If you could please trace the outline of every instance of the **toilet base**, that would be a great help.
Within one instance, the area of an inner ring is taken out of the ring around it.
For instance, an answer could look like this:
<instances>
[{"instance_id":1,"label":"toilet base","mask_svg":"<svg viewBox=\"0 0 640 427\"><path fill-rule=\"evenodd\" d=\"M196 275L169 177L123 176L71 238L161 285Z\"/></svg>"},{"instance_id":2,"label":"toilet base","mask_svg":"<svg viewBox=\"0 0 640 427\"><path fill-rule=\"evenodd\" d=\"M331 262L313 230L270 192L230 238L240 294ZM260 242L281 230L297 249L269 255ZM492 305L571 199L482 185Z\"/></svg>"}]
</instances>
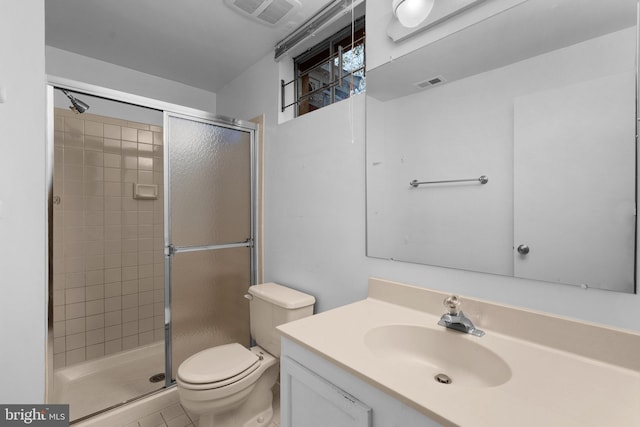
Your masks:
<instances>
[{"instance_id":1,"label":"toilet base","mask_svg":"<svg viewBox=\"0 0 640 427\"><path fill-rule=\"evenodd\" d=\"M188 393L188 400L184 390L177 389L183 392L180 397L182 405L188 410L200 415L198 423L198 427L268 427L273 417L273 410L272 406L273 398L272 388L277 381L279 373L279 361L269 354L265 354L261 348L254 346L251 350L264 357L263 363L266 368L254 384L240 393L246 395L239 400L239 404L231 405L222 405L207 411L206 400L201 402L192 399L200 396L200 392ZM217 403L223 403L219 399Z\"/></svg>"},{"instance_id":2,"label":"toilet base","mask_svg":"<svg viewBox=\"0 0 640 427\"><path fill-rule=\"evenodd\" d=\"M273 409L270 405L268 409L261 412L257 415L248 420L243 423L243 420L238 419L239 414L233 411L231 413L215 415L209 414L205 414L201 416L197 424L198 427L268 427L273 419Z\"/></svg>"}]
</instances>

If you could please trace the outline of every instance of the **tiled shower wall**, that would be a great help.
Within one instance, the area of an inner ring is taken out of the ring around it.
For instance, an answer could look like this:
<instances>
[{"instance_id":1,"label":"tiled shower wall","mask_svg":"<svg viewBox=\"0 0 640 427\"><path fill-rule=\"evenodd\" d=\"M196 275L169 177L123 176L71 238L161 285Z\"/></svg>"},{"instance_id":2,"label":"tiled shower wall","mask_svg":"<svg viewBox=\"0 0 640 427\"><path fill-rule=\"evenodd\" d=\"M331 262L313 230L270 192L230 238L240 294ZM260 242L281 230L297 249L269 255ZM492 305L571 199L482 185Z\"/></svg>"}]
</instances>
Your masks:
<instances>
[{"instance_id":1,"label":"tiled shower wall","mask_svg":"<svg viewBox=\"0 0 640 427\"><path fill-rule=\"evenodd\" d=\"M163 136L161 127L88 114L79 115L67 110L55 108L53 300L54 367L61 367L130 349L164 339L163 188ZM137 200L133 198L133 183L158 185L158 200Z\"/></svg>"}]
</instances>

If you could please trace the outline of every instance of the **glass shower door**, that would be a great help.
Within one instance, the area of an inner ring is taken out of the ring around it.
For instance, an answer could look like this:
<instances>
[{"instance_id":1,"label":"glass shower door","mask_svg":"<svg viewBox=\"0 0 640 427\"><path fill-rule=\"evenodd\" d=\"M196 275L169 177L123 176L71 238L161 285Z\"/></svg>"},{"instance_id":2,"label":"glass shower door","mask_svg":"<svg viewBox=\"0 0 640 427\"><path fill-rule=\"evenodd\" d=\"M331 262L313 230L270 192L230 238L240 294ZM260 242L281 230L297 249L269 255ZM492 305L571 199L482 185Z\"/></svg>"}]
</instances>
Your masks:
<instances>
[{"instance_id":1,"label":"glass shower door","mask_svg":"<svg viewBox=\"0 0 640 427\"><path fill-rule=\"evenodd\" d=\"M253 244L255 231L254 222L254 125L202 120L166 112L165 119L166 152L168 177L166 204L165 246L167 287L166 326L170 350L166 368L173 380L181 362L194 353L212 346L234 342L249 344L250 337L248 303L244 296L249 286L254 282L255 268Z\"/></svg>"}]
</instances>

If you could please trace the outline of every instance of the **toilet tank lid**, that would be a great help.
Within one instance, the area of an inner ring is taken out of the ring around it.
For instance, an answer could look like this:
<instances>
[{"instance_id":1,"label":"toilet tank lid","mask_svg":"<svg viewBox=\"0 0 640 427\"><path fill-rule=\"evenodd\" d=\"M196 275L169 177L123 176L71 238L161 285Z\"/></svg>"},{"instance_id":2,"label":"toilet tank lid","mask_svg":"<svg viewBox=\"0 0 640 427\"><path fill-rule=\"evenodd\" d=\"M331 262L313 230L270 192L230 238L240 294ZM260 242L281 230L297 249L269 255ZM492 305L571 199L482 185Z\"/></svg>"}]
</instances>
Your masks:
<instances>
[{"instance_id":1,"label":"toilet tank lid","mask_svg":"<svg viewBox=\"0 0 640 427\"><path fill-rule=\"evenodd\" d=\"M254 296L286 309L296 309L310 306L315 303L315 298L312 296L302 292L271 282L248 287L248 292Z\"/></svg>"}]
</instances>

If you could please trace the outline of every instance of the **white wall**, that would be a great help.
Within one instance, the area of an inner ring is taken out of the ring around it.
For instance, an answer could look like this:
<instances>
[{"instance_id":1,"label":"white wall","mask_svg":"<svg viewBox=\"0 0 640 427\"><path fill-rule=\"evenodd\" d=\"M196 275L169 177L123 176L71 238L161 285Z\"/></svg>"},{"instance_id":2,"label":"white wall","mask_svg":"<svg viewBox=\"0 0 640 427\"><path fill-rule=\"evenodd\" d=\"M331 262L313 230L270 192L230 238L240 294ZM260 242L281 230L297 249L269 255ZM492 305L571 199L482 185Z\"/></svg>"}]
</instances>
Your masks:
<instances>
[{"instance_id":1,"label":"white wall","mask_svg":"<svg viewBox=\"0 0 640 427\"><path fill-rule=\"evenodd\" d=\"M0 282L2 290L0 301L0 341L2 345L0 364L4 373L0 390L0 403L39 403L44 401L45 371L46 294L45 285L47 270L45 259L46 251L45 122L44 0L3 1L3 22L0 26L0 51L3 55L0 71L0 89L6 98L0 105L0 232L2 240L0 247Z\"/></svg>"},{"instance_id":2,"label":"white wall","mask_svg":"<svg viewBox=\"0 0 640 427\"><path fill-rule=\"evenodd\" d=\"M602 291L437 267L375 259L366 257L365 186L364 95L330 106L281 125L277 124L279 94L277 65L270 53L218 93L217 111L223 115L246 119L264 112L266 116L265 167L265 280L280 282L312 293L318 299L317 310L322 311L366 297L368 277L375 276L445 291L605 324L640 331L640 296ZM368 34L377 29L368 27ZM350 120L352 112L354 121L352 127Z\"/></svg>"},{"instance_id":3,"label":"white wall","mask_svg":"<svg viewBox=\"0 0 640 427\"><path fill-rule=\"evenodd\" d=\"M120 91L197 109L216 114L216 94L205 90L185 85L180 83L105 62L49 46L46 46L46 70L47 74Z\"/></svg>"},{"instance_id":4,"label":"white wall","mask_svg":"<svg viewBox=\"0 0 640 427\"><path fill-rule=\"evenodd\" d=\"M635 28L628 28L499 68L381 103L369 96L367 129L368 161L368 186L369 254L383 258L420 262L427 260L435 265L514 276L514 154L518 139L513 136L521 129L514 125L515 103L523 103L526 97L583 83L598 102L615 96L609 86L600 98L594 96L595 82L606 75L627 83L615 94L622 93L624 102L620 101L630 114L617 116L626 126L616 123L607 127L623 132L624 138L600 138L609 148L614 141L621 141L622 147L610 151L617 154L607 168L601 151L584 149L579 165L584 165L579 180L585 182L585 170L592 171L595 164L606 170L628 173L626 181L616 181L611 187L623 190L632 198L635 191L633 176L634 105L635 65ZM584 231L604 222L595 222L594 215L572 216L572 223L581 236L573 240L554 229L553 236L561 235L571 246L565 254L575 254L575 245L588 247L593 269L572 268L566 255L546 263L537 276L519 276L543 278L561 277L573 284L587 283L591 286L627 289L634 270L633 251L609 261L605 253L613 247L628 247L634 221L616 223L620 230L612 230L607 244L598 236L598 242L588 246ZM482 175L490 177L486 186L475 183L458 186L422 186L413 190L408 184L412 179L425 180L476 178ZM528 192L549 200L558 192L560 200L566 199L568 184L559 185L558 174L550 171L551 191ZM602 201L596 197L601 194L607 201L616 200L612 191L590 191L584 211L593 213ZM557 254L564 243L551 238L537 243L534 255L538 260L543 252ZM526 235L529 246L543 233L520 227L515 236ZM531 160L521 157L515 165L516 177ZM568 181L566 163L558 166L563 182ZM596 186L588 184L590 190L614 181L597 178ZM598 121L584 113L579 116L586 123ZM528 132L531 142L541 138L538 132ZM625 237L614 244L612 238L621 234ZM625 158L631 162L632 168L623 168ZM593 57L608 59L594 63ZM556 151L554 158L566 159ZM582 139L576 145L581 146L587 142ZM584 254L574 259L585 260ZM611 210L619 209L615 203Z\"/></svg>"}]
</instances>

